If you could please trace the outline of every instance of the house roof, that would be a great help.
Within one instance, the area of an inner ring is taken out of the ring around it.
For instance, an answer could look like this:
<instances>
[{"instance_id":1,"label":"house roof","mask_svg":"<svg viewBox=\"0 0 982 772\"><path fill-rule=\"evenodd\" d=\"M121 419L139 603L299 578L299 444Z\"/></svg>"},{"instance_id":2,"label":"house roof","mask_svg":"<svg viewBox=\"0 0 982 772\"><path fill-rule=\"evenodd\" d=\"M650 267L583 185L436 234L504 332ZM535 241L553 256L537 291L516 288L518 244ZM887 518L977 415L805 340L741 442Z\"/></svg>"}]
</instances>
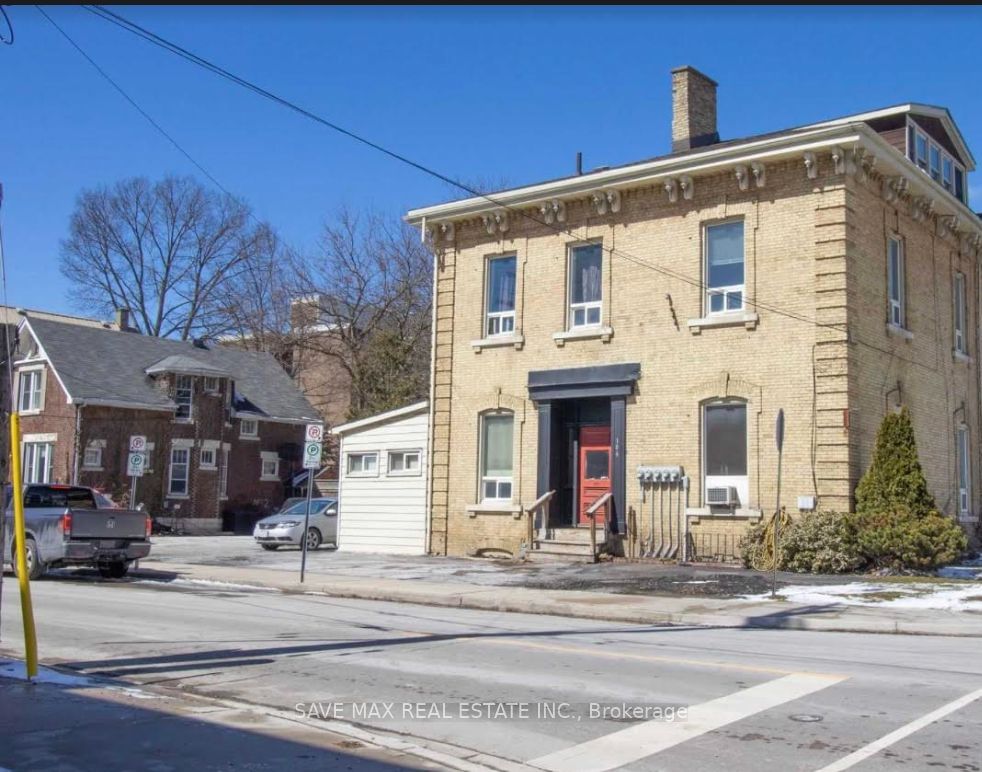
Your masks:
<instances>
[{"instance_id":1,"label":"house roof","mask_svg":"<svg viewBox=\"0 0 982 772\"><path fill-rule=\"evenodd\" d=\"M24 316L28 315L34 318L39 318L92 327L110 329L119 329L114 321L106 321L93 318L31 309L25 309L12 306L0 305L0 324L9 324L16 325L23 321Z\"/></svg>"},{"instance_id":2,"label":"house roof","mask_svg":"<svg viewBox=\"0 0 982 772\"><path fill-rule=\"evenodd\" d=\"M157 388L151 374L162 372L169 367L171 372L226 377L234 379L237 401L249 404L249 411L260 417L294 422L321 421L315 411L288 375L270 354L220 346L205 349L188 342L56 321L28 314L24 323L39 343L42 354L48 361L72 402L80 404L107 404L167 410L176 408L174 402Z\"/></svg>"},{"instance_id":3,"label":"house roof","mask_svg":"<svg viewBox=\"0 0 982 772\"><path fill-rule=\"evenodd\" d=\"M331 429L332 434L340 435L400 418L408 417L426 411L429 405L429 401L422 401L413 404L362 419L337 426Z\"/></svg>"},{"instance_id":4,"label":"house roof","mask_svg":"<svg viewBox=\"0 0 982 772\"><path fill-rule=\"evenodd\" d=\"M414 225L427 221L435 222L469 217L500 208L527 206L555 196L584 194L602 187L620 187L653 181L666 175L711 170L715 167L733 163L735 158L752 154L777 158L790 152L852 142L873 133L869 126L869 121L890 116L919 115L939 120L965 162L967 171L974 170L974 159L947 109L924 104L906 103L876 110L756 135L722 141L687 150L674 152L624 164L596 169L579 175L571 175L409 210L404 219ZM902 161L906 161L903 154L891 149Z\"/></svg>"}]
</instances>

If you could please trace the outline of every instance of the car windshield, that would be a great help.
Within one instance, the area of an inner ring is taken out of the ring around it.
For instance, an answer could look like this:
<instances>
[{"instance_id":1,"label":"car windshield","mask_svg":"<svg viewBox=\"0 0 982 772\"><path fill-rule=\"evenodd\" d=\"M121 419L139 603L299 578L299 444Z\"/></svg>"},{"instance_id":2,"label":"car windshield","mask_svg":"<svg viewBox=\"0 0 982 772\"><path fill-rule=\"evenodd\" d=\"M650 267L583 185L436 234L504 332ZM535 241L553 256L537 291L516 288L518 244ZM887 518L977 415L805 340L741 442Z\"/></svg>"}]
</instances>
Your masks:
<instances>
[{"instance_id":1,"label":"car windshield","mask_svg":"<svg viewBox=\"0 0 982 772\"><path fill-rule=\"evenodd\" d=\"M324 511L327 507L333 503L331 500L311 500L311 505L310 514L318 514ZM303 501L279 513L282 515L305 515L307 502Z\"/></svg>"}]
</instances>

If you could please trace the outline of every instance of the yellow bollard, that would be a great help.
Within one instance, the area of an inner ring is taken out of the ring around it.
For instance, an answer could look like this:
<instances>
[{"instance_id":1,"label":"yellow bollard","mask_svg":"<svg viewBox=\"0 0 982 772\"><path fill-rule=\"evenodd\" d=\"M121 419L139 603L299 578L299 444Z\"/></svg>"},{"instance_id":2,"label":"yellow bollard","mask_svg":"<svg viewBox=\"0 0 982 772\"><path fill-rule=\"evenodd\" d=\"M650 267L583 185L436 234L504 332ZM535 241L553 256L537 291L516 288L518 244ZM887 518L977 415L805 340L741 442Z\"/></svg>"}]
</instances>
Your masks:
<instances>
[{"instance_id":1,"label":"yellow bollard","mask_svg":"<svg viewBox=\"0 0 982 772\"><path fill-rule=\"evenodd\" d=\"M16 562L20 593L25 644L26 669L28 678L36 678L38 670L37 643L26 558L26 539L21 468L19 416L15 411L10 417L11 472L14 518L14 536L16 548Z\"/></svg>"}]
</instances>

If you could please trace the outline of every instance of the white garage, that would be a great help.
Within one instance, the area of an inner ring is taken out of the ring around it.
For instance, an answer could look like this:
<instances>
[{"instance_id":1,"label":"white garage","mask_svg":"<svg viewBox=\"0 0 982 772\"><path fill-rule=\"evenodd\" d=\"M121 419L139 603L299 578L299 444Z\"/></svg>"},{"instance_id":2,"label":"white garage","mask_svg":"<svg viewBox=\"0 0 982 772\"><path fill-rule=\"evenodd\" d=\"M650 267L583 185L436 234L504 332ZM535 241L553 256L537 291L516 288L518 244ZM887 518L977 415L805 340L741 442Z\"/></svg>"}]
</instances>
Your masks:
<instances>
[{"instance_id":1,"label":"white garage","mask_svg":"<svg viewBox=\"0 0 982 772\"><path fill-rule=\"evenodd\" d=\"M331 432L341 437L338 530L338 549L343 551L400 554L425 554L427 550L427 474L428 402L419 403L335 427Z\"/></svg>"}]
</instances>

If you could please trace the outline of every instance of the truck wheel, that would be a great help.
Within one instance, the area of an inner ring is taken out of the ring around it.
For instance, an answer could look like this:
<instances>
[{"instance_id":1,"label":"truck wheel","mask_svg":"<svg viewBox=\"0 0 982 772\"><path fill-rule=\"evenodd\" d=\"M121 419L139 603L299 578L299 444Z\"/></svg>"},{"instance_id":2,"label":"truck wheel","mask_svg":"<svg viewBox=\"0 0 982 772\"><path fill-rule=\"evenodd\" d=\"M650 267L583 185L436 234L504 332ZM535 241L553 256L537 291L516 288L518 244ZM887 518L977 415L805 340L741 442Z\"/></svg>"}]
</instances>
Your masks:
<instances>
[{"instance_id":1,"label":"truck wheel","mask_svg":"<svg viewBox=\"0 0 982 772\"><path fill-rule=\"evenodd\" d=\"M273 551L277 550L279 545L275 544L261 544L261 546L264 550Z\"/></svg>"},{"instance_id":2,"label":"truck wheel","mask_svg":"<svg viewBox=\"0 0 982 772\"><path fill-rule=\"evenodd\" d=\"M107 564L100 564L98 568L100 575L104 578L111 578L116 579L123 578L129 570L129 564L124 562L115 562Z\"/></svg>"},{"instance_id":3,"label":"truck wheel","mask_svg":"<svg viewBox=\"0 0 982 772\"><path fill-rule=\"evenodd\" d=\"M47 567L45 563L40 558L35 540L31 537L27 537L25 544L26 548L26 558L28 575L28 579L32 581L39 579L45 574ZM17 574L17 557L16 546L11 556L15 575Z\"/></svg>"}]
</instances>

